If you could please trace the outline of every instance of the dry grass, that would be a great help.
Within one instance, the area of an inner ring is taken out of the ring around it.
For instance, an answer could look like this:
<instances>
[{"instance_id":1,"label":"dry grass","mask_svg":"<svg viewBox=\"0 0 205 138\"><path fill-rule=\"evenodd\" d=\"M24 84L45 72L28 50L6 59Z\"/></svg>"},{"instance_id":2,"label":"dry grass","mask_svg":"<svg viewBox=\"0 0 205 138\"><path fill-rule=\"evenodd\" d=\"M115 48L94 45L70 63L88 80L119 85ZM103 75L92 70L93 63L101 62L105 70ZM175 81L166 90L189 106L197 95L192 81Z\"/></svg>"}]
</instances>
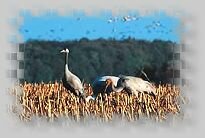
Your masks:
<instances>
[{"instance_id":1,"label":"dry grass","mask_svg":"<svg viewBox=\"0 0 205 138\"><path fill-rule=\"evenodd\" d=\"M86 102L82 99L73 95L64 88L61 83L49 83L47 84L43 83L37 84L25 83L20 85L23 91L19 94L16 92L18 91L15 87L12 92L16 97L16 105L20 105L23 109L18 114L22 120L31 120L33 116L46 117L50 120L62 117L68 117L73 119L77 121L83 120L87 117L91 116L95 118L100 119L104 121L108 121L112 120L115 115L123 119L128 119L126 120L133 121L138 119L141 117L147 117L158 121L166 119L168 114L176 115L176 114L180 113L180 92L179 88L173 85L161 85L157 86L157 95L155 99L153 97L146 94L140 93L137 95L133 95L129 96L126 92L117 93L113 92L109 95L98 95L97 100L93 101ZM92 89L89 85L84 85L87 96L92 94Z\"/></svg>"}]
</instances>

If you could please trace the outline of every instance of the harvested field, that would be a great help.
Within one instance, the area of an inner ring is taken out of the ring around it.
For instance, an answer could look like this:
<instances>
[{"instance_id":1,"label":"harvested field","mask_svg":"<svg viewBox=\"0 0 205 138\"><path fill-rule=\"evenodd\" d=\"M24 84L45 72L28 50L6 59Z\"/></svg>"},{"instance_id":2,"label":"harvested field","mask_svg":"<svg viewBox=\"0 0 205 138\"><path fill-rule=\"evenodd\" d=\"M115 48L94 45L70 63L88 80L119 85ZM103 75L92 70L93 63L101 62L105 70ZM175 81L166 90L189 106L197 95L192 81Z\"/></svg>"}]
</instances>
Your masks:
<instances>
[{"instance_id":1,"label":"harvested field","mask_svg":"<svg viewBox=\"0 0 205 138\"><path fill-rule=\"evenodd\" d=\"M179 114L181 109L180 110L181 97L180 91L178 87L174 85L169 84L156 86L157 90L157 96L155 97L142 93L137 94L139 95L128 95L125 91L118 93L113 92L109 95L106 94L104 95L99 94L96 100L91 100L87 102L81 98L75 96L64 88L62 84L58 82L52 83L33 83L25 83L20 85L21 92L16 88L12 89L12 94L15 98L15 104L12 110L19 116L21 120L27 121L32 120L33 116L41 117L45 117L49 120L53 120L57 119L61 117L67 117L77 121L81 121L91 116L95 118L104 121L111 121L115 115L121 118L129 121L133 121L137 120L142 117L146 117L157 121L161 121L166 120L167 116L171 114L174 116ZM88 84L84 84L85 91L87 96L92 94L92 87ZM16 106L20 106L21 110L17 112L15 108Z\"/></svg>"}]
</instances>

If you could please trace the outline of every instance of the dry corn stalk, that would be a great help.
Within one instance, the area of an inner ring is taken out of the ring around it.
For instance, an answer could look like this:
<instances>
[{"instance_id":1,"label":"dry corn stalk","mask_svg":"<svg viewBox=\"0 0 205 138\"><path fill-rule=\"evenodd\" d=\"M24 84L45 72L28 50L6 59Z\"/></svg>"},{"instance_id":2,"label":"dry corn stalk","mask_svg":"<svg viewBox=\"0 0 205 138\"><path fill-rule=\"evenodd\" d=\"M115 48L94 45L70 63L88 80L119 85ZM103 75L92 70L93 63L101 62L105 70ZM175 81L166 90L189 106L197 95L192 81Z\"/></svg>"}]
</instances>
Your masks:
<instances>
[{"instance_id":1,"label":"dry corn stalk","mask_svg":"<svg viewBox=\"0 0 205 138\"><path fill-rule=\"evenodd\" d=\"M33 84L24 82L26 83L19 85L23 90L23 94L18 96L14 94L16 98L18 104L22 105L23 109L20 115L21 119L26 120L30 120L33 115L41 116L45 116L51 119L56 118L63 116L74 118L78 121L85 118L89 116L94 116L95 118L99 118L105 121L112 120L113 116L118 114L123 118L127 118L127 120L131 121L139 118L144 115L151 118L155 118L155 120L162 120L166 119L166 115L170 113L174 115L180 113L180 104L179 100L181 95L178 87L169 85L162 85L156 86L157 90L157 94L156 98L143 93L139 93L136 95L129 95L125 92L117 93L113 92L107 96L107 94L103 95L99 94L95 101L91 101L87 102L69 92L63 87L62 83L55 82L54 84L50 83L46 84L44 83L36 84L38 83ZM84 84L86 93L86 95L92 95L92 89L89 84Z\"/></svg>"}]
</instances>

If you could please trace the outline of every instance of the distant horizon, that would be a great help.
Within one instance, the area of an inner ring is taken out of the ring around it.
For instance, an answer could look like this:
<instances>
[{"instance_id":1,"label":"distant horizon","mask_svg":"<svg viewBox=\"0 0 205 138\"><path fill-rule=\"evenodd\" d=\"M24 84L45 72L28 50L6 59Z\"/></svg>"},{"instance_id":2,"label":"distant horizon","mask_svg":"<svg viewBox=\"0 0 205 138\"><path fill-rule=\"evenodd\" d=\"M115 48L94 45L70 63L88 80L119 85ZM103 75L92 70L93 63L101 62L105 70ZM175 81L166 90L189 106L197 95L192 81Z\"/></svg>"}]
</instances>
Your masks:
<instances>
[{"instance_id":1,"label":"distant horizon","mask_svg":"<svg viewBox=\"0 0 205 138\"><path fill-rule=\"evenodd\" d=\"M177 43L181 42L180 41L180 37L178 32L178 28L180 24L180 20L175 17L167 15L166 13L161 12L157 14L155 13L145 16L141 16L136 12L129 13L125 15L114 16L109 12L104 13L97 15L86 15L80 12L65 16L61 16L56 13L46 13L43 15L38 16L34 16L28 12L26 12L21 14L24 20L23 24L20 26L19 31L23 38L23 43L29 40L58 41L66 41L79 40L85 38L90 40L103 39L110 39L121 40L129 38L133 39L151 41L155 40L170 41Z\"/></svg>"},{"instance_id":2,"label":"distant horizon","mask_svg":"<svg viewBox=\"0 0 205 138\"><path fill-rule=\"evenodd\" d=\"M107 38L108 39L102 38L91 39L84 37L79 39L75 39L69 40L70 39L60 40L62 41L56 40L54 38L54 40L38 39L29 39L21 43L25 43L33 41L52 42L60 42L58 43L63 42L67 42L71 41L69 42L76 41L80 41L84 39L87 39L89 41L95 41L100 40L113 41L111 40L118 41L125 41L131 39L131 40L140 41L151 42L151 43L155 41L158 41L169 42L178 44L179 43L169 40L155 39L151 40L142 39L132 38L133 37L123 39Z\"/></svg>"}]
</instances>

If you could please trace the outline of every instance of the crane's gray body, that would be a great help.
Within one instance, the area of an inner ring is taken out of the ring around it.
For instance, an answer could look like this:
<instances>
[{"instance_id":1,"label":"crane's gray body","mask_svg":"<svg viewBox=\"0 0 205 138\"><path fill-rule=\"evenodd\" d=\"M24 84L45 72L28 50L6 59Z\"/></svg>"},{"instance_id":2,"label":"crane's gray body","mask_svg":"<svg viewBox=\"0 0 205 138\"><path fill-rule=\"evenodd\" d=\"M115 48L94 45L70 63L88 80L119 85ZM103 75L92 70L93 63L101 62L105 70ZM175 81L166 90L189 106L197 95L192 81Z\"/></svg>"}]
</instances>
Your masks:
<instances>
[{"instance_id":1,"label":"crane's gray body","mask_svg":"<svg viewBox=\"0 0 205 138\"><path fill-rule=\"evenodd\" d=\"M117 87L123 87L129 91L130 92L136 95L140 92L143 93L144 93L144 92L152 95L156 95L156 89L150 82L146 81L141 78L130 76L121 76L119 80L118 81Z\"/></svg>"},{"instance_id":2,"label":"crane's gray body","mask_svg":"<svg viewBox=\"0 0 205 138\"><path fill-rule=\"evenodd\" d=\"M65 54L65 62L64 75L62 80L63 82L63 86L67 89L71 91L74 95L79 96L81 94L83 94L83 86L81 80L68 69L68 65L67 63L69 50L67 49L60 52L64 52Z\"/></svg>"}]
</instances>

